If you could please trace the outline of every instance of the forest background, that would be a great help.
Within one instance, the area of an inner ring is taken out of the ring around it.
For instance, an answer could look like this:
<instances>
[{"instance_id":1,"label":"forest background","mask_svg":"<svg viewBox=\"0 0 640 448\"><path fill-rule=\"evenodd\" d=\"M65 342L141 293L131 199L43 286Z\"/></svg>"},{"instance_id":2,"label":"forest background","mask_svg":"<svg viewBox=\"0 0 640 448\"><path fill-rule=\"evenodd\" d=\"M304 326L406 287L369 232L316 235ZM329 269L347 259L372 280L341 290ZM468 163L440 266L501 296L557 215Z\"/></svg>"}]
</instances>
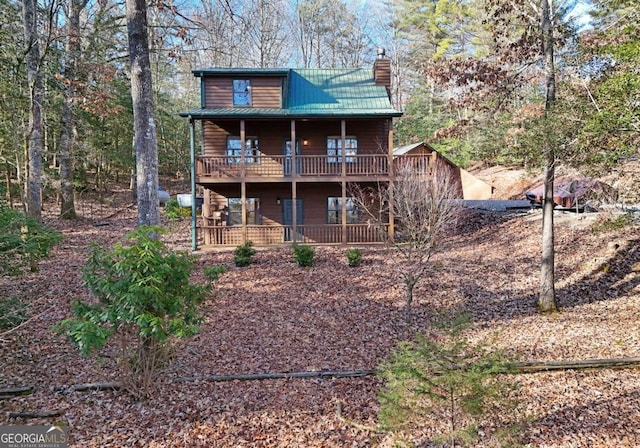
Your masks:
<instances>
[{"instance_id":1,"label":"forest background","mask_svg":"<svg viewBox=\"0 0 640 448\"><path fill-rule=\"evenodd\" d=\"M640 9L635 0L540 2L525 0L286 1L268 0L169 3L161 0L147 4L159 162L163 182L188 180L188 123L177 114L198 105L199 85L190 70L206 67L371 67L378 48L385 48L393 67L392 100L405 115L395 123L396 145L425 140L462 167L504 165L539 172L556 164L542 149L553 148L560 165L597 175L621 170L637 157L640 118ZM3 276L2 292L12 306L30 303L29 319L0 334L0 355L9 361L0 375L3 385L28 385L29 395L5 399L2 411L7 420L65 418L78 446L198 446L217 439L219 446L297 446L370 446L382 437L374 426L378 380L284 381L258 385L208 383L202 375L245 372L322 371L376 368L397 342L412 336L400 306L396 259L376 250L366 251L364 265L344 280L341 248L321 248L314 269L293 269L285 250L258 252L254 270L231 267L230 253L211 253L199 260L199 269L222 264L230 268L217 285L216 300L206 303L206 322L192 349L175 351L181 358L164 372L174 385L146 404L132 403L114 391L74 394L76 384L115 379L117 355L107 350L101 359L86 360L49 330L68 315L68 301L89 296L78 275L86 264L87 239L107 247L133 226L133 207L108 208L92 203L78 214L93 219L69 221L48 218L66 239L40 267L18 281ZM135 179L133 107L125 4L104 0L0 0L0 160L7 202L30 211L34 193L39 197L41 178L44 198L61 197L59 215L69 219L76 214L67 192L108 194ZM538 214L527 219L469 214L451 246L434 264L430 282L419 290L413 317L416 328L430 328L432 318L443 310L467 308L477 322L474 338L499 330L495 346L527 360L637 358L637 290L640 265L636 227L608 230L577 215L558 227L558 294L562 312L542 315L536 307L532 271L538 260ZM503 412L527 426L522 438L535 446L638 446L637 372L604 369L593 372L550 374L522 378L518 399L526 405L523 416ZM540 46L555 49L554 102L549 104L549 65ZM622 200L639 203L638 176L628 176ZM189 231L175 223L173 244L184 246ZM24 245L24 225L13 228L17 246ZM46 249L22 260L30 264L47 255ZM44 142L34 158L35 141ZM551 19L543 31L540 18ZM416 438L431 438L427 430Z\"/></svg>"},{"instance_id":2,"label":"forest background","mask_svg":"<svg viewBox=\"0 0 640 448\"><path fill-rule=\"evenodd\" d=\"M545 95L540 51L536 46L535 4L521 1L461 0L348 1L326 0L260 0L160 1L148 2L148 27L155 100L160 175L188 177L189 124L177 114L198 105L199 85L190 70L206 67L369 67L382 47L393 62L392 102L405 115L396 122L395 140L398 146L424 140L464 168L476 163L514 165L536 171L544 162L541 149L542 127L551 122L558 161L586 172L604 172L637 153L640 121L640 8L634 0L554 1L552 15L556 54L558 92L552 120L543 120ZM35 2L36 35L26 33L22 1L0 0L0 163L4 172L3 191L10 203L24 201L28 195L27 182L29 171L40 170L45 197L60 191L66 180L77 191L106 191L110 182L127 181L134 171L132 111L124 3L110 0L47 0ZM31 70L40 76L44 93L40 99L43 124L43 164L39 167L29 166L28 146L33 129L29 114L30 97L34 90L26 67L35 42L40 52Z\"/></svg>"}]
</instances>

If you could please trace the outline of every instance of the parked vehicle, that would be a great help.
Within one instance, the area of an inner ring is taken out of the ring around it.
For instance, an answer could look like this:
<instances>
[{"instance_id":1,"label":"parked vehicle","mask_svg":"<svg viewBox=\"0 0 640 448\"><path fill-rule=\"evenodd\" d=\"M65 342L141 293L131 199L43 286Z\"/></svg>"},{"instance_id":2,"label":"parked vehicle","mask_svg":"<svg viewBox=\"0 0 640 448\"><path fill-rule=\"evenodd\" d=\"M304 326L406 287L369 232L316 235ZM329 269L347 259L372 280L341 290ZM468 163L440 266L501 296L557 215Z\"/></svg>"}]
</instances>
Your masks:
<instances>
[{"instance_id":1,"label":"parked vehicle","mask_svg":"<svg viewBox=\"0 0 640 448\"><path fill-rule=\"evenodd\" d=\"M617 191L612 187L596 179L590 178L583 178L567 177L558 179L554 183L554 201L556 208L561 209L581 211L597 211L604 203L613 203L617 201ZM525 193L525 197L530 201L531 205L541 207L543 202L544 192L544 183Z\"/></svg>"}]
</instances>

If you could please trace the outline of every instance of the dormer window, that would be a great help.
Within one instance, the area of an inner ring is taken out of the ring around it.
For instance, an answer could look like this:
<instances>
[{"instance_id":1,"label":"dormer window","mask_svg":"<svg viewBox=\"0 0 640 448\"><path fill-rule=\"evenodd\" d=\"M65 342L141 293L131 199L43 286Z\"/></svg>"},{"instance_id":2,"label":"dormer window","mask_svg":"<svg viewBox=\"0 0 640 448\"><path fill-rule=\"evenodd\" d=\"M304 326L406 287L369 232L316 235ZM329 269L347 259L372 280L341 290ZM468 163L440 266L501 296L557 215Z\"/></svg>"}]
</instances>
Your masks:
<instances>
[{"instance_id":1,"label":"dormer window","mask_svg":"<svg viewBox=\"0 0 640 448\"><path fill-rule=\"evenodd\" d=\"M234 79L233 82L233 106L251 106L251 80L246 80Z\"/></svg>"}]
</instances>

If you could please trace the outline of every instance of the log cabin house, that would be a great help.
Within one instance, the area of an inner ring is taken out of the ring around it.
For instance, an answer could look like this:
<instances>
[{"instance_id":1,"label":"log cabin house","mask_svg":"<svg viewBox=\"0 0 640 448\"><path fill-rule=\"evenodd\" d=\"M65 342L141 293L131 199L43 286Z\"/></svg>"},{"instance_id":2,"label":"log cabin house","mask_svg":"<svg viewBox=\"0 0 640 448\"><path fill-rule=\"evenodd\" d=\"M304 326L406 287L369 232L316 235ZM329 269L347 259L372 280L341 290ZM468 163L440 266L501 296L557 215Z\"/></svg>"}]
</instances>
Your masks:
<instances>
[{"instance_id":1,"label":"log cabin house","mask_svg":"<svg viewBox=\"0 0 640 448\"><path fill-rule=\"evenodd\" d=\"M192 167L192 204L196 199L196 190L203 199L201 218L196 219L194 205L192 213L192 240L194 251L198 245L236 246L250 240L257 246L280 245L284 243L331 244L362 244L383 242L379 232L361 220L354 200L349 195L348 185L355 182L364 185L380 185L391 181L393 158L393 119L402 115L392 107L389 94L391 77L390 60L380 51L372 69L316 69L218 68L194 70L201 83L201 107L179 114L190 120ZM196 127L199 127L201 148L195 153ZM388 233L393 234L393 217L389 216Z\"/></svg>"}]
</instances>

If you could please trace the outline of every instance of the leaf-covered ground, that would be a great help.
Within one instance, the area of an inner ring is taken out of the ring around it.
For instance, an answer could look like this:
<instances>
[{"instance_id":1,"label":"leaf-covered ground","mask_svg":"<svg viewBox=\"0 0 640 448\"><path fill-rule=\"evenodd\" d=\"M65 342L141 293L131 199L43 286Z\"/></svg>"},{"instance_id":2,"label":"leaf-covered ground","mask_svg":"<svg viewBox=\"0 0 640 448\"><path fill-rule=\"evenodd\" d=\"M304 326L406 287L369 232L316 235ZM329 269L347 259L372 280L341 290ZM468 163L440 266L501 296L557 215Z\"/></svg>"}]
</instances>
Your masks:
<instances>
[{"instance_id":1,"label":"leaf-covered ground","mask_svg":"<svg viewBox=\"0 0 640 448\"><path fill-rule=\"evenodd\" d=\"M217 282L214 295L204 306L206 320L199 335L178 345L174 361L152 400L137 403L118 391L69 392L73 384L117 379L114 351L106 348L98 359L83 359L69 342L51 333L50 326L69 315L69 301L87 296L79 278L91 242L108 245L119 239L136 224L131 208L109 217L110 209L95 209L88 219L70 222L48 219L66 238L37 272L0 280L0 297L18 297L29 302L30 320L17 329L0 334L0 387L34 385L34 394L0 401L0 425L68 423L72 447L355 447L388 446L391 438L375 431L379 382L375 377L216 382L201 380L182 382L178 378L223 374L375 369L399 341L409 338L417 331L428 331L433 316L452 307L471 310L474 320L469 338L490 338L495 346L524 361L629 357L640 357L640 255L637 226L613 232L591 232L594 216L557 215L557 292L562 311L551 315L537 315L535 306L538 280L540 215L536 212L518 216L468 215L464 225L434 259L432 274L418 286L412 321L405 320L402 286L398 276L399 258L381 248L363 248L364 265L350 269L342 247L318 247L314 268L302 269L292 262L290 248L259 250L251 267L235 268L231 251L202 252L195 278L203 281L203 267L224 264L228 272ZM640 447L640 371L604 369L518 375L520 412L510 417L523 423L522 436L525 445L539 447ZM189 249L188 223L170 224L169 243L176 248ZM35 419L9 418L11 412L56 411L58 417Z\"/></svg>"}]
</instances>

